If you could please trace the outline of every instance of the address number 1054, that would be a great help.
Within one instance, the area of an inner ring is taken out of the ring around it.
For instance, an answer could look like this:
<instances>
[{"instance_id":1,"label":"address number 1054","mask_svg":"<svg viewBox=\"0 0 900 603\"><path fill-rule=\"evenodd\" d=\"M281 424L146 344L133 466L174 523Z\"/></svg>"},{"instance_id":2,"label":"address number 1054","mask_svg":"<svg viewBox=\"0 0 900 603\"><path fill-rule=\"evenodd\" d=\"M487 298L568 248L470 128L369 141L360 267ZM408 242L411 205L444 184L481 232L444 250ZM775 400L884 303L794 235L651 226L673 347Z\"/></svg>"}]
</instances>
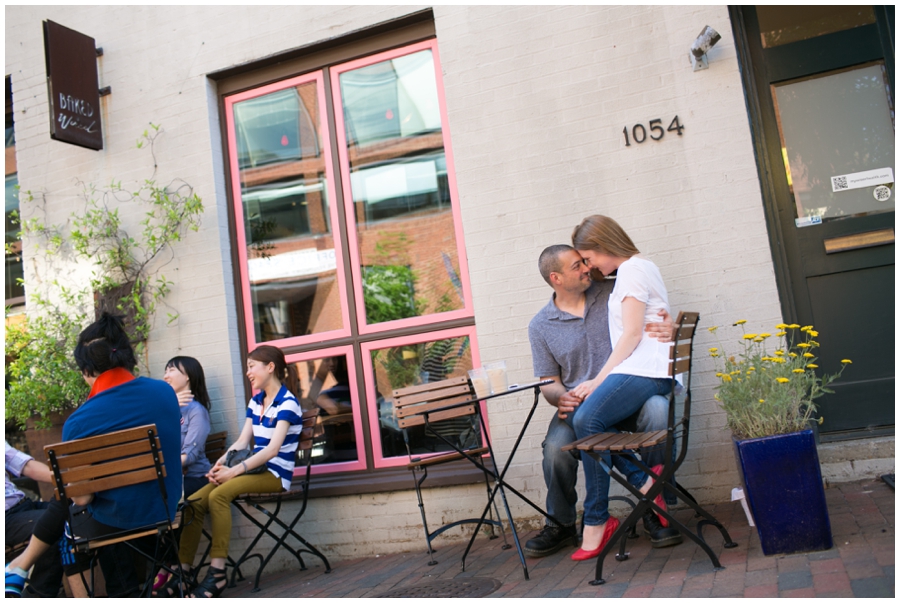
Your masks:
<instances>
[{"instance_id":1,"label":"address number 1054","mask_svg":"<svg viewBox=\"0 0 900 603\"><path fill-rule=\"evenodd\" d=\"M626 146L631 146L631 140L639 144L644 143L648 137L648 129L649 129L649 137L653 140L658 141L662 139L666 132L676 132L678 136L682 136L683 125L681 125L677 114L668 126L664 131L662 124L662 119L653 119L648 123L649 128L640 123L634 125L631 129L631 137L629 137L629 130L628 126L623 128L623 134L625 138Z\"/></svg>"}]
</instances>

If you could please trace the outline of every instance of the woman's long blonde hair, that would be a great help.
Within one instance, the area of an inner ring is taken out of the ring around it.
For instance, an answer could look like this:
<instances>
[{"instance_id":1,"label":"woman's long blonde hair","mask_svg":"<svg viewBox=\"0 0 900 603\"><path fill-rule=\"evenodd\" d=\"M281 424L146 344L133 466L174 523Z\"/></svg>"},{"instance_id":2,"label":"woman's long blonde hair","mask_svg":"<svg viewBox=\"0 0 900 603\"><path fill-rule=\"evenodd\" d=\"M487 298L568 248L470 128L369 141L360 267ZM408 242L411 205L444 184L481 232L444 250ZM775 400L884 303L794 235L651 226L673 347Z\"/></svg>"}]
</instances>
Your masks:
<instances>
[{"instance_id":1,"label":"woman's long blonde hair","mask_svg":"<svg viewBox=\"0 0 900 603\"><path fill-rule=\"evenodd\" d=\"M609 217L601 215L593 215L585 218L574 230L572 236L572 245L577 250L591 250L623 258L629 258L640 253L630 238L616 221Z\"/></svg>"}]
</instances>

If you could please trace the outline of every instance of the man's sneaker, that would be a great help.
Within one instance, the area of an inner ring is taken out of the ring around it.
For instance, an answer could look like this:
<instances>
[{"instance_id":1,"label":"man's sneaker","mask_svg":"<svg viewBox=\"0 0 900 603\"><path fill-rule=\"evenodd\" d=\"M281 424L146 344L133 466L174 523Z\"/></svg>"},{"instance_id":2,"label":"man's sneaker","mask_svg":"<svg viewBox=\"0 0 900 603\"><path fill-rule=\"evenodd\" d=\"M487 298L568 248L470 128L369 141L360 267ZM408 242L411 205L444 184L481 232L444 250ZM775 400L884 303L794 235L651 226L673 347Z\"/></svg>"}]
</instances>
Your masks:
<instances>
[{"instance_id":1,"label":"man's sneaker","mask_svg":"<svg viewBox=\"0 0 900 603\"><path fill-rule=\"evenodd\" d=\"M648 509L642 518L644 531L649 537L653 548L663 548L680 544L683 542L683 537L677 529L669 527L663 528L656 513Z\"/></svg>"},{"instance_id":2,"label":"man's sneaker","mask_svg":"<svg viewBox=\"0 0 900 603\"><path fill-rule=\"evenodd\" d=\"M553 525L545 525L539 534L535 537L527 541L525 548L525 554L530 557L541 557L549 555L557 551L566 546L574 546L576 543L576 526L561 527Z\"/></svg>"}]
</instances>

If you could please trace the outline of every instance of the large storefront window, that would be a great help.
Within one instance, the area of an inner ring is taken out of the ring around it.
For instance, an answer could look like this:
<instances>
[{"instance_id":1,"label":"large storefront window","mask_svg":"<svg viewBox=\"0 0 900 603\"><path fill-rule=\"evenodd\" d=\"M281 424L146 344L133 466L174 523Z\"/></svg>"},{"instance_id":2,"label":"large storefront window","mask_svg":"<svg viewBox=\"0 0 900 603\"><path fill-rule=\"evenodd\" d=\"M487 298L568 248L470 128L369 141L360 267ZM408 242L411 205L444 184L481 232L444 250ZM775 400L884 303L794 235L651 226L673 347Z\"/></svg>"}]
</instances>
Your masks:
<instances>
[{"instance_id":1,"label":"large storefront window","mask_svg":"<svg viewBox=\"0 0 900 603\"><path fill-rule=\"evenodd\" d=\"M337 260L340 256L340 241L334 236L332 225L337 223L337 212L330 200L333 196L333 179L325 114L322 78L320 72L228 98L229 140L230 144L237 216L240 223L238 235L248 338L255 343L282 341L287 344L307 338L321 339L349 334L343 266Z\"/></svg>"},{"instance_id":2,"label":"large storefront window","mask_svg":"<svg viewBox=\"0 0 900 603\"><path fill-rule=\"evenodd\" d=\"M411 325L433 314L448 314L443 320L465 312L466 302L460 276L460 253L455 225L442 116L440 90L432 45L427 43L397 52L386 53L332 68L332 84L336 101L342 104L343 111L336 114L341 170L345 186L350 254L354 265L366 268L354 273L354 290L363 312L358 313L360 332L375 332L397 327L383 323L402 320ZM385 314L381 308L387 304L396 311Z\"/></svg>"},{"instance_id":3,"label":"large storefront window","mask_svg":"<svg viewBox=\"0 0 900 603\"><path fill-rule=\"evenodd\" d=\"M392 404L392 389L466 374L477 360L474 323L435 39L343 63L326 65L317 70L224 97L245 333L250 349L264 343L281 347L298 370L302 390L296 393L307 409L318 405L322 414L322 441L313 452L314 472L331 473L392 467L406 463L406 448ZM410 433L410 446L416 454L437 453L446 446L423 427ZM481 439L480 427L468 417L441 434L466 442ZM334 124L335 140L329 135L329 123Z\"/></svg>"}]
</instances>

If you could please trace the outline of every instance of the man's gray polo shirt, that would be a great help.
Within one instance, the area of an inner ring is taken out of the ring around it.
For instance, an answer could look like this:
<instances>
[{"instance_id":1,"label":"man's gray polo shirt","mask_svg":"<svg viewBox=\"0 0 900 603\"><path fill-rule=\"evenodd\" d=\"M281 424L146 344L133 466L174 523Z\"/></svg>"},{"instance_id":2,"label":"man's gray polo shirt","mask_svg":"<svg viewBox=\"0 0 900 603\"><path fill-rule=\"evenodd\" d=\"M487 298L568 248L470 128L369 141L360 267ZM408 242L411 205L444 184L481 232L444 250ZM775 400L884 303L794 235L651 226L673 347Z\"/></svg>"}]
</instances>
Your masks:
<instances>
[{"instance_id":1,"label":"man's gray polo shirt","mask_svg":"<svg viewBox=\"0 0 900 603\"><path fill-rule=\"evenodd\" d=\"M586 292L584 317L578 317L558 309L554 302L555 295L545 307L541 309L529 324L529 337L531 345L535 377L548 377L559 376L564 386L568 390L589 379L596 377L611 354L608 320L608 298L615 284L614 280L594 281Z\"/></svg>"}]
</instances>

